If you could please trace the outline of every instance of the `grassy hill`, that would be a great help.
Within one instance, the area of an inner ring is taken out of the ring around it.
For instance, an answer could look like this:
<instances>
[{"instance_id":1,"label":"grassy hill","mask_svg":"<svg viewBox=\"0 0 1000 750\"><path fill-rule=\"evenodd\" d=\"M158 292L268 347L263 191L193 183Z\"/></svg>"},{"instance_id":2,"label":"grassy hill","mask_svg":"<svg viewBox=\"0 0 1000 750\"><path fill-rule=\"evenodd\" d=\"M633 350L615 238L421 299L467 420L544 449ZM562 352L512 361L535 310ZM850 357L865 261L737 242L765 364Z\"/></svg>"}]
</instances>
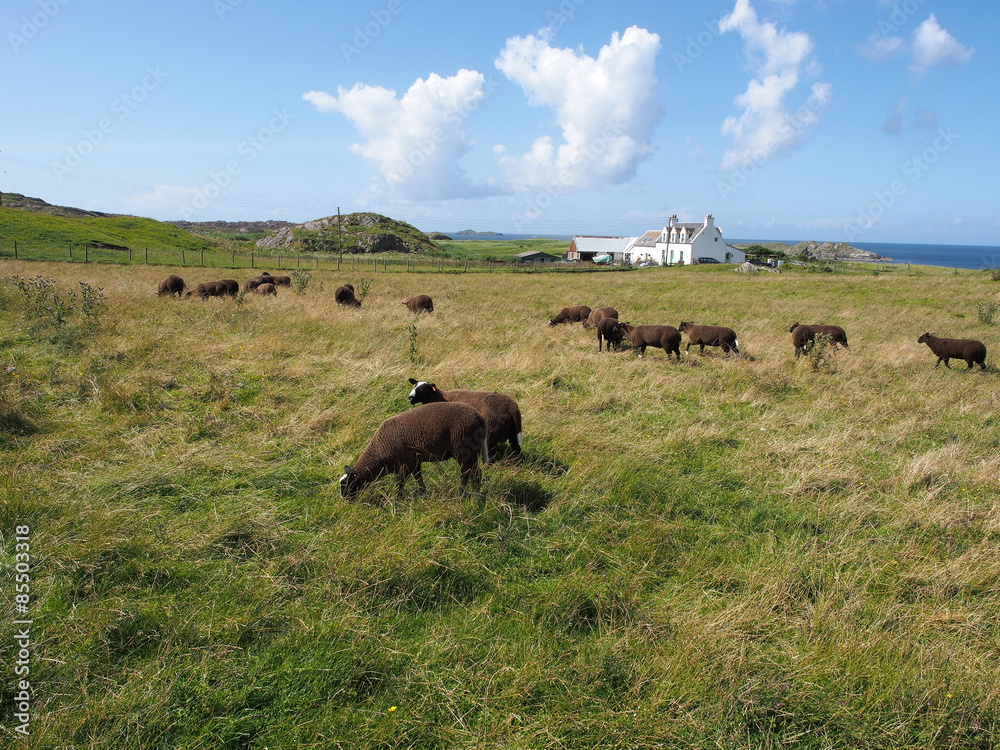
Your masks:
<instances>
[{"instance_id":1,"label":"grassy hill","mask_svg":"<svg viewBox=\"0 0 1000 750\"><path fill-rule=\"evenodd\" d=\"M198 251L213 248L214 244L167 223L141 217L100 213L49 205L43 201L13 194L4 194L4 205L0 210L0 251L9 252L15 240L22 247L38 252L47 251L65 252L69 244L81 249L86 245L120 250L130 248L149 248Z\"/></svg>"},{"instance_id":2,"label":"grassy hill","mask_svg":"<svg viewBox=\"0 0 1000 750\"><path fill-rule=\"evenodd\" d=\"M158 299L151 292L169 268L0 261L0 558L6 571L15 569L14 528L30 526L31 724L28 738L13 734L15 634L11 592L0 615L0 735L20 748L515 747L995 748L1000 742L1000 403L996 372L945 370L916 338L925 331L986 341L991 366L1000 352L988 305L1000 302L1000 285L975 272L737 274L708 266L593 274L375 274L361 309L339 308L331 294L349 275L315 271L304 295L202 301ZM524 417L524 461L504 457L484 469L485 499L460 498L455 463L425 465L426 497L385 480L348 505L338 495L338 478L385 418L406 408L410 375L442 386L502 390L518 400ZM714 352L668 364L659 352L597 354L594 333L546 322L562 305L614 305L631 323L717 322L735 327L746 357L727 359ZM852 350L794 360L788 328L796 320L844 325ZM415 319L399 302L417 292L434 296L435 313Z\"/></svg>"}]
</instances>

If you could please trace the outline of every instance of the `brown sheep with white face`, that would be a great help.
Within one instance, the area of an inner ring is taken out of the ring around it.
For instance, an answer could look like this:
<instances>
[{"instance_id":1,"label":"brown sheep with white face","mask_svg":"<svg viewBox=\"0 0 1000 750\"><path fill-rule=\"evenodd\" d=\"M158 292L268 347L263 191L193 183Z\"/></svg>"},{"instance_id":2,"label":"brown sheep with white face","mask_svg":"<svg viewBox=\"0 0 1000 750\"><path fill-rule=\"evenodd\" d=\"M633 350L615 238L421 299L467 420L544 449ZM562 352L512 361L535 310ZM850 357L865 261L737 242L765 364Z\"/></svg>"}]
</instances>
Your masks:
<instances>
[{"instance_id":1,"label":"brown sheep with white face","mask_svg":"<svg viewBox=\"0 0 1000 750\"><path fill-rule=\"evenodd\" d=\"M616 348L621 344L624 334L622 327L624 325L617 318L609 317L603 317L597 324L597 329L599 345L599 352L602 351L602 346L606 341L608 352L612 351L612 347Z\"/></svg>"},{"instance_id":2,"label":"brown sheep with white face","mask_svg":"<svg viewBox=\"0 0 1000 750\"><path fill-rule=\"evenodd\" d=\"M439 389L435 384L417 380L411 377L408 382L414 386L409 395L410 404L446 402L452 403L459 402L471 405L483 416L487 427L487 445L492 454L499 443L506 441L516 455L520 455L523 441L521 412L515 400L506 394L493 391L479 391L462 389L446 390Z\"/></svg>"},{"instance_id":3,"label":"brown sheep with white face","mask_svg":"<svg viewBox=\"0 0 1000 750\"><path fill-rule=\"evenodd\" d=\"M585 321L591 312L591 307L584 305L577 305L563 308L556 316L549 321L550 326L566 323L582 322Z\"/></svg>"},{"instance_id":4,"label":"brown sheep with white face","mask_svg":"<svg viewBox=\"0 0 1000 750\"><path fill-rule=\"evenodd\" d=\"M405 480L412 475L416 480L422 493L426 491L421 470L421 462L439 462L454 458L461 467L460 489L464 493L470 480L478 489L481 481L480 456L485 464L489 461L485 420L476 409L466 403L430 403L389 418L382 423L354 465L345 467L345 474L340 478L341 493L345 500L351 501L367 485L385 475L393 474L397 475L397 491L401 496Z\"/></svg>"},{"instance_id":5,"label":"brown sheep with white face","mask_svg":"<svg viewBox=\"0 0 1000 750\"><path fill-rule=\"evenodd\" d=\"M795 355L797 359L811 348L815 340L815 333L813 327L797 323L793 323L790 329Z\"/></svg>"}]
</instances>

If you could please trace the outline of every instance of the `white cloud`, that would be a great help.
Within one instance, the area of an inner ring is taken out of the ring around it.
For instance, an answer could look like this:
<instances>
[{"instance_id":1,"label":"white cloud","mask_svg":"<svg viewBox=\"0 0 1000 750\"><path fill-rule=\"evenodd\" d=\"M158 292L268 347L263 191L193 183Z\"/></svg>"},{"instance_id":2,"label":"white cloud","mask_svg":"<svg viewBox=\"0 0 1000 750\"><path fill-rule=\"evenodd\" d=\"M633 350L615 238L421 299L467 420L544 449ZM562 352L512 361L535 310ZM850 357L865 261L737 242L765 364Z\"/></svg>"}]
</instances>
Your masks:
<instances>
[{"instance_id":1,"label":"white cloud","mask_svg":"<svg viewBox=\"0 0 1000 750\"><path fill-rule=\"evenodd\" d=\"M962 66L971 60L974 49L963 46L947 31L940 26L933 12L913 33L913 60L909 69L919 77L923 76L933 67L944 62L951 62Z\"/></svg>"},{"instance_id":2,"label":"white cloud","mask_svg":"<svg viewBox=\"0 0 1000 750\"><path fill-rule=\"evenodd\" d=\"M864 45L859 48L860 55L872 60L880 60L885 59L895 54L899 54L905 52L905 44L903 39L897 36L891 36L887 37L875 32L868 39Z\"/></svg>"},{"instance_id":3,"label":"white cloud","mask_svg":"<svg viewBox=\"0 0 1000 750\"><path fill-rule=\"evenodd\" d=\"M528 152L519 156L507 155L503 147L496 148L509 185L515 190L552 189L574 189L620 184L634 177L639 164L651 158L656 149L651 142L652 133L664 114L657 97L658 83L654 73L655 58L661 48L659 36L633 25L620 36L616 31L594 59L578 50L553 48L546 39L533 36L509 38L495 63L498 70L523 89L531 106L552 107L563 138L559 144L549 135L537 138Z\"/></svg>"},{"instance_id":4,"label":"white cloud","mask_svg":"<svg viewBox=\"0 0 1000 750\"><path fill-rule=\"evenodd\" d=\"M745 42L744 50L749 66L754 74L745 92L736 97L734 103L743 108L741 116L726 118L720 132L733 137L734 148L725 154L721 166L722 170L733 170L763 163L773 156L798 144L811 126L815 126L831 98L832 86L828 83L814 83L805 102L794 113L788 110L784 100L799 83L801 74L818 75L818 67L809 57L814 44L807 33L780 30L772 23L761 23L749 0L737 0L732 13L719 21L719 33L737 30Z\"/></svg>"},{"instance_id":5,"label":"white cloud","mask_svg":"<svg viewBox=\"0 0 1000 750\"><path fill-rule=\"evenodd\" d=\"M406 198L424 200L479 196L496 191L473 185L468 175L458 167L458 162L473 146L464 128L465 122L484 97L484 76L478 72L462 69L456 75L445 78L433 73L425 79L417 79L399 99L395 91L381 87L357 84L350 89L339 87L336 96L320 91L309 91L302 96L321 112L338 112L351 121L364 141L353 145L352 150L375 166L387 183Z\"/></svg>"}]
</instances>

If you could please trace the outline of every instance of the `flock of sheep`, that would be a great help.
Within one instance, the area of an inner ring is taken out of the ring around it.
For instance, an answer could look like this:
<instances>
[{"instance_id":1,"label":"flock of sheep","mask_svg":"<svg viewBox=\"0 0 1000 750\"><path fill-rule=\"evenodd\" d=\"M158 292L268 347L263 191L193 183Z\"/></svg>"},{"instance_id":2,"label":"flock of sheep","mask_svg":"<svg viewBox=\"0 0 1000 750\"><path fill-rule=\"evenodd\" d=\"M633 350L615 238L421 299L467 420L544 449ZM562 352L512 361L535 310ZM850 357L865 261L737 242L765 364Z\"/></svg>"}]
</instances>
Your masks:
<instances>
[{"instance_id":1,"label":"flock of sheep","mask_svg":"<svg viewBox=\"0 0 1000 750\"><path fill-rule=\"evenodd\" d=\"M461 467L460 489L464 493L471 482L478 492L481 482L480 460L486 464L499 443L507 442L515 455L520 455L523 441L521 413L515 400L500 392L464 390L441 390L434 384L410 378L409 403L423 406L392 416L381 424L353 466L346 466L340 484L342 497L351 501L367 485L387 475L396 475L399 494L408 477L413 476L422 492L426 490L421 471L422 463L455 459ZM633 325L619 320L616 308L579 305L565 307L549 321L549 326L578 322L597 332L599 350L617 348L626 337L639 358L649 346L660 348L680 361L681 334L688 335L687 354L692 344L699 347L702 355L706 346L719 347L727 355L740 353L736 332L730 327L683 322L677 327L666 325ZM950 369L949 359L963 359L971 371L976 363L985 371L986 347L978 340L941 338L929 332L920 336L917 343L926 343L933 353ZM808 352L818 336L825 336L834 347L849 348L845 331L840 326L793 324L790 329L795 356ZM290 277L264 273L244 283L244 292L276 295L276 287L291 285ZM183 296L237 296L240 285L234 280L201 283ZM158 294L182 296L186 286L182 278L172 274L160 282ZM335 291L335 301L342 306L361 307L352 284L344 284ZM433 312L433 300L427 295L416 295L402 303L413 313Z\"/></svg>"},{"instance_id":2,"label":"flock of sheep","mask_svg":"<svg viewBox=\"0 0 1000 750\"><path fill-rule=\"evenodd\" d=\"M189 297L196 295L203 300L213 297L236 297L240 291L240 285L238 281L229 279L199 283L195 288L188 287L183 278L175 274L171 274L162 280L158 286L158 296L166 296ZM291 286L292 281L290 275L274 276L265 271L258 276L245 281L243 288L244 293L252 293L276 296L278 286Z\"/></svg>"}]
</instances>

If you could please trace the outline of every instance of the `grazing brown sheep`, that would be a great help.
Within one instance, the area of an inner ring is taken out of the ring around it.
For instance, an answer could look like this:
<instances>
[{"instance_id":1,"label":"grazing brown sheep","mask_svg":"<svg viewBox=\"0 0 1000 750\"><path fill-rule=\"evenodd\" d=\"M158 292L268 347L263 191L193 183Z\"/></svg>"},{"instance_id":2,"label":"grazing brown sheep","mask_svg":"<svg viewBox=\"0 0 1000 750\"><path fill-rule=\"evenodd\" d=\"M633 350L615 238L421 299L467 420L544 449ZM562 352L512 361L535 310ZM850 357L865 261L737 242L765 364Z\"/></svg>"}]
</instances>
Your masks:
<instances>
[{"instance_id":1,"label":"grazing brown sheep","mask_svg":"<svg viewBox=\"0 0 1000 750\"><path fill-rule=\"evenodd\" d=\"M681 335L677 328L667 325L643 325L633 326L627 323L621 323L621 332L629 339L638 357L643 357L646 348L650 346L661 348L665 351L668 360L671 352L675 354L677 361L680 362L679 348L681 340Z\"/></svg>"},{"instance_id":2,"label":"grazing brown sheep","mask_svg":"<svg viewBox=\"0 0 1000 750\"><path fill-rule=\"evenodd\" d=\"M829 343L833 345L835 351L838 346L842 346L846 349L849 349L846 333L842 327L833 325L810 324L810 328L812 328L815 335L826 335L829 339Z\"/></svg>"},{"instance_id":3,"label":"grazing brown sheep","mask_svg":"<svg viewBox=\"0 0 1000 750\"><path fill-rule=\"evenodd\" d=\"M335 300L338 305L358 307L361 307L361 302L355 298L353 287L350 284L339 287L335 292Z\"/></svg>"},{"instance_id":4,"label":"grazing brown sheep","mask_svg":"<svg viewBox=\"0 0 1000 750\"><path fill-rule=\"evenodd\" d=\"M705 346L719 346L727 355L731 352L739 354L737 334L731 328L715 325L695 324L690 322L682 321L677 330L686 333L689 339L685 352L689 352L691 344L699 345L703 355Z\"/></svg>"},{"instance_id":5,"label":"grazing brown sheep","mask_svg":"<svg viewBox=\"0 0 1000 750\"><path fill-rule=\"evenodd\" d=\"M422 462L439 462L454 458L461 467L460 487L463 494L470 479L478 490L481 481L480 456L486 464L489 460L485 421L476 409L466 403L430 403L388 418L376 431L369 443L353 466L345 466L345 473L340 480L341 493L345 500L351 501L366 485L388 474L396 474L398 479L397 491L401 496L407 476L414 476L422 493L426 491L421 468Z\"/></svg>"},{"instance_id":6,"label":"grazing brown sheep","mask_svg":"<svg viewBox=\"0 0 1000 750\"><path fill-rule=\"evenodd\" d=\"M610 317L604 317L597 324L597 328L599 347L599 353L602 349L602 345L607 341L607 349L610 353L613 347L616 348L621 344L624 334L622 327L623 324L616 318Z\"/></svg>"},{"instance_id":7,"label":"grazing brown sheep","mask_svg":"<svg viewBox=\"0 0 1000 750\"><path fill-rule=\"evenodd\" d=\"M271 282L275 287L280 286L291 286L292 280L290 276L286 275L279 276L271 276Z\"/></svg>"},{"instance_id":8,"label":"grazing brown sheep","mask_svg":"<svg viewBox=\"0 0 1000 750\"><path fill-rule=\"evenodd\" d=\"M596 328L601 319L608 318L618 319L618 312L615 308L609 307L603 307L592 310L583 321L583 327L589 329Z\"/></svg>"},{"instance_id":9,"label":"grazing brown sheep","mask_svg":"<svg viewBox=\"0 0 1000 750\"><path fill-rule=\"evenodd\" d=\"M802 354L807 353L815 341L815 333L813 327L795 322L790 329L796 360Z\"/></svg>"},{"instance_id":10,"label":"grazing brown sheep","mask_svg":"<svg viewBox=\"0 0 1000 750\"><path fill-rule=\"evenodd\" d=\"M563 308L555 317L550 320L549 325L552 326L563 323L584 322L591 312L591 307L584 305L577 305Z\"/></svg>"},{"instance_id":11,"label":"grazing brown sheep","mask_svg":"<svg viewBox=\"0 0 1000 750\"><path fill-rule=\"evenodd\" d=\"M263 274L247 280L244 284L244 292L247 293L253 292L260 284L267 283L271 283L271 278L269 274Z\"/></svg>"},{"instance_id":12,"label":"grazing brown sheep","mask_svg":"<svg viewBox=\"0 0 1000 750\"><path fill-rule=\"evenodd\" d=\"M972 370L975 364L979 364L982 370L985 370L985 360L987 352L985 345L980 341L972 339L957 339L941 338L929 332L919 336L918 343L925 343L938 358L935 368L943 361L948 369L950 369L949 358L963 359L966 363L968 370Z\"/></svg>"},{"instance_id":13,"label":"grazing brown sheep","mask_svg":"<svg viewBox=\"0 0 1000 750\"><path fill-rule=\"evenodd\" d=\"M480 391L460 389L444 391L438 388L435 384L417 380L411 377L408 382L414 386L409 396L410 404L445 402L459 402L471 405L483 416L487 429L487 446L492 454L498 444L506 440L515 454L520 454L523 440L522 429L522 417L518 406L514 399L502 393L490 391Z\"/></svg>"},{"instance_id":14,"label":"grazing brown sheep","mask_svg":"<svg viewBox=\"0 0 1000 750\"><path fill-rule=\"evenodd\" d=\"M181 298L186 287L184 280L179 275L171 274L161 281L158 286L158 296L172 296L176 294L178 298Z\"/></svg>"},{"instance_id":15,"label":"grazing brown sheep","mask_svg":"<svg viewBox=\"0 0 1000 750\"><path fill-rule=\"evenodd\" d=\"M433 312L434 308L432 298L424 294L414 296L403 302L410 312L417 314L425 312Z\"/></svg>"},{"instance_id":16,"label":"grazing brown sheep","mask_svg":"<svg viewBox=\"0 0 1000 750\"><path fill-rule=\"evenodd\" d=\"M230 296L235 297L238 295L240 286L237 280L230 279L224 279L218 283L225 285L226 291L220 296Z\"/></svg>"},{"instance_id":17,"label":"grazing brown sheep","mask_svg":"<svg viewBox=\"0 0 1000 750\"><path fill-rule=\"evenodd\" d=\"M277 296L276 288L273 283L262 283L253 290L253 293L265 296L269 295L273 296Z\"/></svg>"},{"instance_id":18,"label":"grazing brown sheep","mask_svg":"<svg viewBox=\"0 0 1000 750\"><path fill-rule=\"evenodd\" d=\"M189 297L195 294L203 300L213 297L220 297L228 295L228 288L224 282L220 281L207 282L199 283L194 290L189 288L185 296Z\"/></svg>"}]
</instances>

